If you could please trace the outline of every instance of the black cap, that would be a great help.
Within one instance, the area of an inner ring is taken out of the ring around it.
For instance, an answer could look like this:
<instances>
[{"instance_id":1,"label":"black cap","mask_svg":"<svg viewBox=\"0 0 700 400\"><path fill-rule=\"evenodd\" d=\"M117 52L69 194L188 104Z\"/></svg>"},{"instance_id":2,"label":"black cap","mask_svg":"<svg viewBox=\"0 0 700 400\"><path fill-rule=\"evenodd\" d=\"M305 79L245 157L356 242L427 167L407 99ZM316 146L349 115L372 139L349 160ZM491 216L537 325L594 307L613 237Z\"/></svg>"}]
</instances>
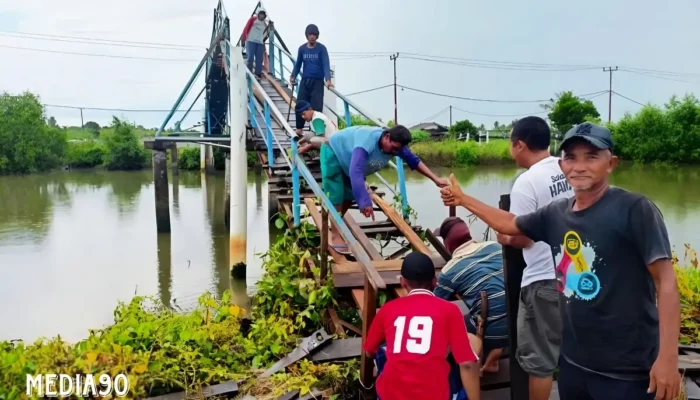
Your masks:
<instances>
[{"instance_id":1,"label":"black cap","mask_svg":"<svg viewBox=\"0 0 700 400\"><path fill-rule=\"evenodd\" d=\"M435 276L435 268L432 259L428 256L419 252L414 252L404 257L401 269L401 276L407 279L415 281L431 281Z\"/></svg>"},{"instance_id":2,"label":"black cap","mask_svg":"<svg viewBox=\"0 0 700 400\"><path fill-rule=\"evenodd\" d=\"M433 234L438 237L446 238L453 226L459 223L465 223L461 218L457 217L447 217L442 223L439 227L433 230Z\"/></svg>"},{"instance_id":3,"label":"black cap","mask_svg":"<svg viewBox=\"0 0 700 400\"><path fill-rule=\"evenodd\" d=\"M560 153L563 150L564 146L574 138L583 138L597 148L602 150L613 149L613 144L611 132L605 127L588 122L586 122L573 127L566 133L562 142L559 148Z\"/></svg>"}]
</instances>

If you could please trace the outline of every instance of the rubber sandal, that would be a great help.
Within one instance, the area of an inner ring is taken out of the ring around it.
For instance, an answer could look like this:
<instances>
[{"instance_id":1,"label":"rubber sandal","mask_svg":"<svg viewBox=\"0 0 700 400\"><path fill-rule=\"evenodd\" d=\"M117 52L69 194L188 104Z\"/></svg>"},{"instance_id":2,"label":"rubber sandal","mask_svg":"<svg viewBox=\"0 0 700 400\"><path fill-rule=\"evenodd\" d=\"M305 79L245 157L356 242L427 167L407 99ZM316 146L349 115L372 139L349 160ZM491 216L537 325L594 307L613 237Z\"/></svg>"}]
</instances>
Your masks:
<instances>
[{"instance_id":1,"label":"rubber sandal","mask_svg":"<svg viewBox=\"0 0 700 400\"><path fill-rule=\"evenodd\" d=\"M342 255L351 255L351 253L348 248L347 245L331 245L331 248L338 253Z\"/></svg>"}]
</instances>

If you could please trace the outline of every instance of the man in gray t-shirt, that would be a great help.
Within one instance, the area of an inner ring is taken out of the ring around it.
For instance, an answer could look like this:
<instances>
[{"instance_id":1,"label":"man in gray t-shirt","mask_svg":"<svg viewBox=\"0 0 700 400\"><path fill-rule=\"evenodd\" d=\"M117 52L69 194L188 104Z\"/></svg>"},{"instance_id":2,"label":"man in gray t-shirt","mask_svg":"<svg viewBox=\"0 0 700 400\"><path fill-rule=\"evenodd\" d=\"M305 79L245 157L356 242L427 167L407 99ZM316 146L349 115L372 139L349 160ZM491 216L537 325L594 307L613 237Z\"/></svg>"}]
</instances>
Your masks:
<instances>
[{"instance_id":1,"label":"man in gray t-shirt","mask_svg":"<svg viewBox=\"0 0 700 400\"><path fill-rule=\"evenodd\" d=\"M617 164L609 129L585 122L567 132L561 145L562 157L560 165L568 183L574 188L575 197L556 201L532 213L519 216L490 207L463 193L452 175L452 186L441 190L445 205L463 205L501 234L524 235L535 241L545 241L551 248L557 277L563 328L558 386L562 400L579 399L599 400L616 399L675 399L680 389L680 376L677 369L680 322L679 296L668 236L661 214L655 205L644 196L609 186L608 177Z\"/></svg>"}]
</instances>

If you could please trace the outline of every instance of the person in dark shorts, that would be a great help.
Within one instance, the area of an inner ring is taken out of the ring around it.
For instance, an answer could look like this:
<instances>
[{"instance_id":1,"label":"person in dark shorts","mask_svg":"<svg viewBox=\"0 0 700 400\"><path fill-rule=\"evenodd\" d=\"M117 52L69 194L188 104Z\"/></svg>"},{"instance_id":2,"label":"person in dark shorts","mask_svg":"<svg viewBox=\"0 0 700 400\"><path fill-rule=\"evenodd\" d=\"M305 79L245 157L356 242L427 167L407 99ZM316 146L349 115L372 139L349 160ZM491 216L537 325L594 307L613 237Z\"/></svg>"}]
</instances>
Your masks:
<instances>
[{"instance_id":1,"label":"person in dark shorts","mask_svg":"<svg viewBox=\"0 0 700 400\"><path fill-rule=\"evenodd\" d=\"M433 234L442 238L445 246L453 257L442 269L438 276L437 285L434 292L437 297L447 300L461 299L469 310L469 318L465 320L472 347L482 360L482 372L497 372L499 360L504 348L508 346L508 334L505 301L505 288L503 274L502 246L493 241L477 242L472 238L468 225L459 217L448 217ZM481 291L487 292L487 313L483 338L477 337L478 317L482 317L481 312L482 300Z\"/></svg>"},{"instance_id":2,"label":"person in dark shorts","mask_svg":"<svg viewBox=\"0 0 700 400\"><path fill-rule=\"evenodd\" d=\"M678 345L680 329L680 310L678 290L668 235L661 213L653 202L642 195L609 185L609 177L619 161L612 153L613 143L610 130L598 125L586 123L574 127L566 133L561 145L562 158L560 164L567 182L574 190L574 198L557 200L532 213L518 216L489 206L463 193L452 174L450 187L440 190L444 204L464 206L499 233L510 235L525 235L535 242L544 241L550 246L556 269L563 329L559 363L558 388L561 400L656 399L672 400L680 393L680 375L678 371Z\"/></svg>"},{"instance_id":3,"label":"person in dark shorts","mask_svg":"<svg viewBox=\"0 0 700 400\"><path fill-rule=\"evenodd\" d=\"M553 375L558 363L562 326L559 310L559 303L555 270L550 248L545 242L535 242L524 236L497 235L500 244L521 248L526 265L522 279L517 324L517 348L516 357L523 370L529 374L529 400L549 400L553 382ZM510 152L519 167L527 169L514 182L510 195L510 212L515 215L529 214L561 198L569 198L573 196L573 189L566 181L559 165L559 158L551 156L549 150L551 136L550 129L545 120L534 115L520 119L514 126L510 135Z\"/></svg>"},{"instance_id":4,"label":"person in dark shorts","mask_svg":"<svg viewBox=\"0 0 700 400\"><path fill-rule=\"evenodd\" d=\"M447 400L452 397L448 378L450 366L446 358L449 352L459 366L462 384L470 400L478 400L480 395L478 358L471 348L461 311L458 306L435 296L432 291L436 281L434 265L430 257L417 251L405 257L402 263L400 282L402 287L408 291L409 295L388 302L380 308L371 324L363 349L370 357L374 357L382 344L386 343L386 361L376 383L377 394L381 400Z\"/></svg>"},{"instance_id":5,"label":"person in dark shorts","mask_svg":"<svg viewBox=\"0 0 700 400\"><path fill-rule=\"evenodd\" d=\"M302 78L300 83L297 97L297 101L308 101L312 109L319 112L323 112L324 100L324 79L329 88L334 87L331 80L329 56L326 47L317 40L319 36L319 30L316 25L311 24L306 27L305 34L307 42L299 47L296 60L290 78L290 82L294 85L298 72L302 71ZM296 132L300 137L306 123L300 114L296 113Z\"/></svg>"}]
</instances>

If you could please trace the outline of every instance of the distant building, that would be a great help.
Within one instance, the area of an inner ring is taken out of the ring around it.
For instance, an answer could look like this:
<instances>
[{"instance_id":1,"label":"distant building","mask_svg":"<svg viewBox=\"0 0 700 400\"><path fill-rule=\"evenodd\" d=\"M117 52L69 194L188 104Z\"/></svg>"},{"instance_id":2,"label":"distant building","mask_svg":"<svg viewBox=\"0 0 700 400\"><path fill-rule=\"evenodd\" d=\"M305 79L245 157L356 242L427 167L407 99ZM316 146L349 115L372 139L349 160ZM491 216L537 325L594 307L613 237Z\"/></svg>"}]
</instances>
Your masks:
<instances>
[{"instance_id":1,"label":"distant building","mask_svg":"<svg viewBox=\"0 0 700 400\"><path fill-rule=\"evenodd\" d=\"M439 140L448 134L449 128L443 125L433 122L426 122L419 124L415 125L409 128L409 130L414 131L422 130L428 132L433 140Z\"/></svg>"}]
</instances>

